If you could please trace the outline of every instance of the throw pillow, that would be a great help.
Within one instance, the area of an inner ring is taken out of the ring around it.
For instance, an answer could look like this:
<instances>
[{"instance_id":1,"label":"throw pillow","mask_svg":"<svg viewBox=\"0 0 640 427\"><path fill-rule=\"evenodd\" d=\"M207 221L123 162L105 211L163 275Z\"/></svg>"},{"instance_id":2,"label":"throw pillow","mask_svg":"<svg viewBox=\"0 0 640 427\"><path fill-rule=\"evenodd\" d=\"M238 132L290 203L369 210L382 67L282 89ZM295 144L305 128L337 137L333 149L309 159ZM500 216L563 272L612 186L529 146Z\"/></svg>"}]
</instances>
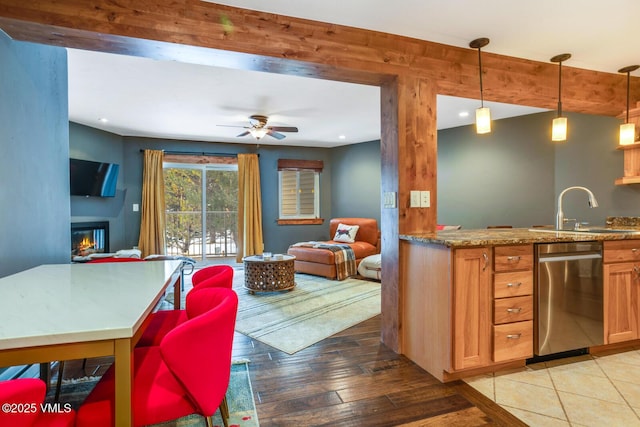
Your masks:
<instances>
[{"instance_id":1,"label":"throw pillow","mask_svg":"<svg viewBox=\"0 0 640 427\"><path fill-rule=\"evenodd\" d=\"M347 225L340 223L336 229L336 233L333 239L335 241L347 243L354 243L355 239L359 226L357 225Z\"/></svg>"}]
</instances>

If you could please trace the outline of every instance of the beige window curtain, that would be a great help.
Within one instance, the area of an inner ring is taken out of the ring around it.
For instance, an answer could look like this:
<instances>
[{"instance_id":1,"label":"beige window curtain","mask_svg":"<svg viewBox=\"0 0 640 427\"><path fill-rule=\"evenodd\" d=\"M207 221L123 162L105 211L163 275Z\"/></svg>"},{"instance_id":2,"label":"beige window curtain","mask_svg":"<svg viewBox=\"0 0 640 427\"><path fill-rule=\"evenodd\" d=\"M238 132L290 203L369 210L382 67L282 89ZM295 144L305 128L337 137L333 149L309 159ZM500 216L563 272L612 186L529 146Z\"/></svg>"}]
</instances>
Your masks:
<instances>
[{"instance_id":1,"label":"beige window curtain","mask_svg":"<svg viewBox=\"0 0 640 427\"><path fill-rule=\"evenodd\" d=\"M238 154L238 226L237 253L236 261L241 263L243 257L262 253L264 248L262 229L262 215L259 164L257 154Z\"/></svg>"},{"instance_id":2,"label":"beige window curtain","mask_svg":"<svg viewBox=\"0 0 640 427\"><path fill-rule=\"evenodd\" d=\"M143 174L142 197L141 220L139 241L138 245L143 257L153 254L165 254L165 204L164 187L163 168L164 152L159 150L144 150L144 165Z\"/></svg>"}]
</instances>

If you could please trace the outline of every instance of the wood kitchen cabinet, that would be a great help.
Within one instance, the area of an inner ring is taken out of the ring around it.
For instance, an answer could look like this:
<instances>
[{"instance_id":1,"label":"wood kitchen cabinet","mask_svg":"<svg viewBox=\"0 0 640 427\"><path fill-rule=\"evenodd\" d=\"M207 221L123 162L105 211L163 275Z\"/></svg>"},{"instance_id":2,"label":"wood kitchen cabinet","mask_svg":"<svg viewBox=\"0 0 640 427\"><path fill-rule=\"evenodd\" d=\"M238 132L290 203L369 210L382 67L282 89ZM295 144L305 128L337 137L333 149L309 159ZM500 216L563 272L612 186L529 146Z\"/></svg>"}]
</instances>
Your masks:
<instances>
[{"instance_id":1,"label":"wood kitchen cabinet","mask_svg":"<svg viewBox=\"0 0 640 427\"><path fill-rule=\"evenodd\" d=\"M493 317L492 338L493 346L492 357L494 362L502 362L517 359L525 359L533 356L533 257L533 245L516 245L494 247L493 310Z\"/></svg>"},{"instance_id":2,"label":"wood kitchen cabinet","mask_svg":"<svg viewBox=\"0 0 640 427\"><path fill-rule=\"evenodd\" d=\"M640 338L639 300L640 296L640 240L622 240L618 241L604 241L603 262L604 334L604 344L610 344L632 340Z\"/></svg>"},{"instance_id":3,"label":"wood kitchen cabinet","mask_svg":"<svg viewBox=\"0 0 640 427\"><path fill-rule=\"evenodd\" d=\"M492 285L491 250L486 247L468 249L458 249L454 251L454 262L452 296L453 322L453 369L457 370L488 365L491 359L491 321Z\"/></svg>"},{"instance_id":4,"label":"wood kitchen cabinet","mask_svg":"<svg viewBox=\"0 0 640 427\"><path fill-rule=\"evenodd\" d=\"M451 248L436 244L425 244L402 241L400 247L402 264L403 284L400 297L403 315L401 321L402 353L441 381L446 381L464 376L468 372L478 372L485 371L495 365L524 366L525 359L532 355L533 313L532 303L533 281L533 245L521 245L498 247L489 246L464 248Z\"/></svg>"}]
</instances>

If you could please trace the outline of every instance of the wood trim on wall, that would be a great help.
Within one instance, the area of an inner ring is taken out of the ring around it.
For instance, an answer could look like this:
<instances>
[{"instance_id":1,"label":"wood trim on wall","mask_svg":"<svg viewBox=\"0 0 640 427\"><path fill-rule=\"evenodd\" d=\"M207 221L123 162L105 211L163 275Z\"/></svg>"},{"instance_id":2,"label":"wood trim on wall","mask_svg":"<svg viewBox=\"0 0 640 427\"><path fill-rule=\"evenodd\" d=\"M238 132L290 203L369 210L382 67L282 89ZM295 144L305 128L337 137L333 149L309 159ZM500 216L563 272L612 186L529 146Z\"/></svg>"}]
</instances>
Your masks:
<instances>
[{"instance_id":1,"label":"wood trim on wall","mask_svg":"<svg viewBox=\"0 0 640 427\"><path fill-rule=\"evenodd\" d=\"M164 157L164 161L170 163L199 164L213 164L238 165L237 157L194 154L169 154L165 153Z\"/></svg>"},{"instance_id":2,"label":"wood trim on wall","mask_svg":"<svg viewBox=\"0 0 640 427\"><path fill-rule=\"evenodd\" d=\"M285 170L312 170L319 173L322 172L324 164L322 160L311 160L289 159L278 159L277 166L278 171Z\"/></svg>"}]
</instances>

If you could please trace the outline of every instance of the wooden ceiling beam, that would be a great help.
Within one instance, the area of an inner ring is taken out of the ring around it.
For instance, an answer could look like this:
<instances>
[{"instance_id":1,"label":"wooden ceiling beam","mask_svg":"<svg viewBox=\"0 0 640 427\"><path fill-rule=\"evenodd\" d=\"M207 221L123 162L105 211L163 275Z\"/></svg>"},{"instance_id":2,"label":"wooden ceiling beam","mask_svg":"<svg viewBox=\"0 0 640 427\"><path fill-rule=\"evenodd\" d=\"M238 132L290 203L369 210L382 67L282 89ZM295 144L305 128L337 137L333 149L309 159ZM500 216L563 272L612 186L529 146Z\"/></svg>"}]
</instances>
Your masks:
<instances>
[{"instance_id":1,"label":"wooden ceiling beam","mask_svg":"<svg viewBox=\"0 0 640 427\"><path fill-rule=\"evenodd\" d=\"M161 0L147 1L133 0L107 1L63 0L52 2L45 0L0 0L0 27L14 39L54 45L196 63L377 85L394 76L407 75L435 82L439 94L473 98L479 98L477 55L475 49L461 48L384 33L236 8L195 0ZM484 96L486 100L553 109L557 102L557 64L540 62L483 52L483 68ZM563 110L614 117L624 110L626 103L626 77L615 72L608 73L572 68L570 64L563 64ZM633 77L631 101L640 100L640 78Z\"/></svg>"}]
</instances>

